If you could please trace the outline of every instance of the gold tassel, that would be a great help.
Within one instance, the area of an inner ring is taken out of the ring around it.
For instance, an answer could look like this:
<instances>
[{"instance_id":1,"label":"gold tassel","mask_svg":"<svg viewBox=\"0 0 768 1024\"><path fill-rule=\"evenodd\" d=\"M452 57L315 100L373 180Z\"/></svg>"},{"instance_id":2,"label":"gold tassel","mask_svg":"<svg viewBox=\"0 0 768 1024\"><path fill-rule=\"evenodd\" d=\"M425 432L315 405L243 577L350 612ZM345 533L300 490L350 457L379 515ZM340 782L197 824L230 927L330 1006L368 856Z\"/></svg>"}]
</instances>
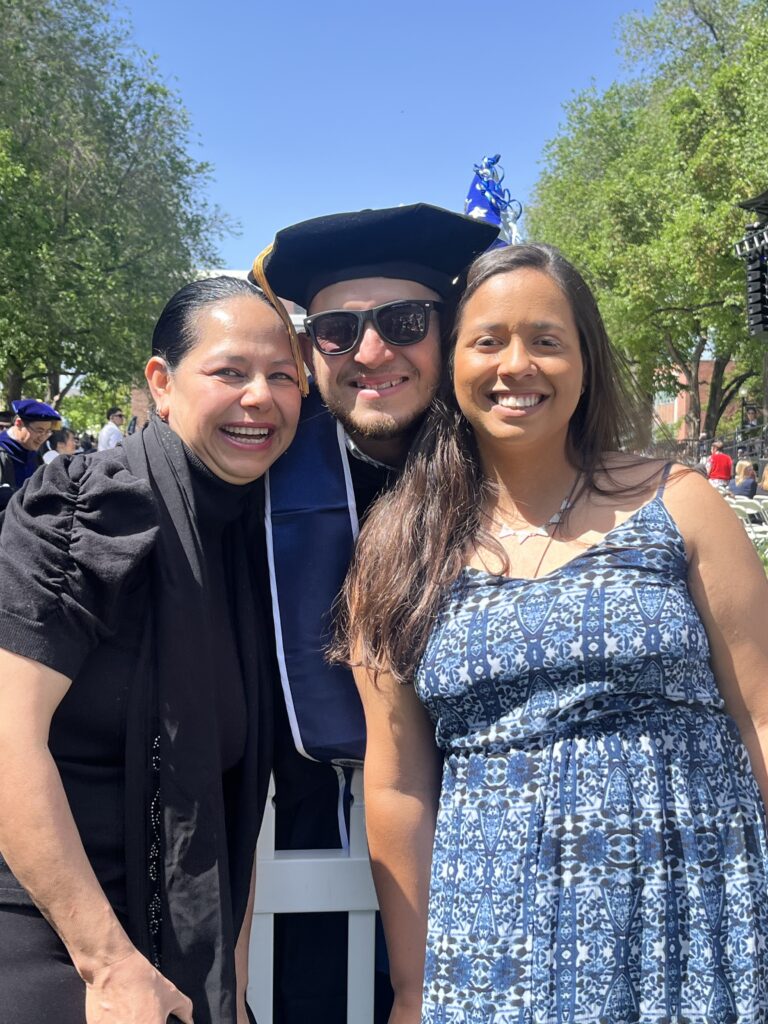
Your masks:
<instances>
[{"instance_id":1,"label":"gold tassel","mask_svg":"<svg viewBox=\"0 0 768 1024\"><path fill-rule=\"evenodd\" d=\"M267 257L272 252L273 245L269 244L253 261L252 274L255 281L262 290L269 302L278 314L288 330L292 352L296 363L299 387L302 396L306 397L309 392L309 387L301 351L296 330L289 314L269 284L264 269L264 263Z\"/></svg>"}]
</instances>

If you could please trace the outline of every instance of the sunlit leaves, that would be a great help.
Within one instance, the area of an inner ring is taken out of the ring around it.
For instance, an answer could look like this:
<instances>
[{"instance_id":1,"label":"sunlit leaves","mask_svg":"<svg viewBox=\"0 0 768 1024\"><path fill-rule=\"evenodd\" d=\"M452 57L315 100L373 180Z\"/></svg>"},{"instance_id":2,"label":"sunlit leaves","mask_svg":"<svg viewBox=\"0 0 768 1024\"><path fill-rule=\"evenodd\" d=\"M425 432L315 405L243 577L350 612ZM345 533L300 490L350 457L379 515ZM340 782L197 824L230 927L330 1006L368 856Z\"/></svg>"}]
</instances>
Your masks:
<instances>
[{"instance_id":1,"label":"sunlit leaves","mask_svg":"<svg viewBox=\"0 0 768 1024\"><path fill-rule=\"evenodd\" d=\"M733 255L733 243L741 236L746 216L735 204L768 188L768 52L764 44L768 28L766 4L731 0L659 0L652 16L626 19L624 40L633 78L600 94L593 90L579 96L568 106L565 126L548 147L545 164L527 220L528 235L558 244L595 285L611 335L632 360L645 387L666 389L680 372L694 384L691 430L698 431L697 398L698 361L704 352L737 359L743 371L757 368L762 349L747 337L744 316L744 266ZM717 408L708 409L707 428L714 429Z\"/></svg>"},{"instance_id":2,"label":"sunlit leaves","mask_svg":"<svg viewBox=\"0 0 768 1024\"><path fill-rule=\"evenodd\" d=\"M190 119L175 93L161 80L153 62L133 46L127 29L117 21L106 0L0 0L0 183L0 327L0 375L6 403L23 387L53 398L71 377L92 375L109 384L124 384L138 377L148 352L152 323L167 297L202 265L216 264L215 242L228 224L203 198L210 168L190 155Z\"/></svg>"}]
</instances>

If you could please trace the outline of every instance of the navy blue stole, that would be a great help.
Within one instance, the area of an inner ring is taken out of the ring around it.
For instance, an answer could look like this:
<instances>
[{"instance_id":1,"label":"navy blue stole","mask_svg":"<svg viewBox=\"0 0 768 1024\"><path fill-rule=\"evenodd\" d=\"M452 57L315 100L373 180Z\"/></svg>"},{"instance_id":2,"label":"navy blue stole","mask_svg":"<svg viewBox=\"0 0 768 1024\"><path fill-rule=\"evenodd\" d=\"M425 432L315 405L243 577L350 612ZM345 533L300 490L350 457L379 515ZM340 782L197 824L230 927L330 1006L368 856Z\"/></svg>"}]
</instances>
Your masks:
<instances>
[{"instance_id":1,"label":"navy blue stole","mask_svg":"<svg viewBox=\"0 0 768 1024\"><path fill-rule=\"evenodd\" d=\"M323 762L362 763L365 747L364 715L350 669L327 663L324 654L332 631L332 610L351 560L358 531L358 522L344 431L326 408L314 387L304 402L296 437L288 451L268 471L266 486L266 524L274 622L281 682L296 750L308 758Z\"/></svg>"}]
</instances>

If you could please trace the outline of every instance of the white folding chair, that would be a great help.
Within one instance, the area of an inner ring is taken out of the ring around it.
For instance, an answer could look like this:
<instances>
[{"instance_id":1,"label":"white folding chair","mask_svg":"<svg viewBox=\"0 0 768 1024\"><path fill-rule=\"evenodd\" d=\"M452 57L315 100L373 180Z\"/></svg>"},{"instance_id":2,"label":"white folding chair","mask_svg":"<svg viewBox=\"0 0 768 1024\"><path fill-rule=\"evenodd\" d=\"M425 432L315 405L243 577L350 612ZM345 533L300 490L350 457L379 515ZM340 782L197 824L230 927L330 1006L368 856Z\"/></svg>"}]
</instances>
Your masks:
<instances>
[{"instance_id":1,"label":"white folding chair","mask_svg":"<svg viewBox=\"0 0 768 1024\"><path fill-rule=\"evenodd\" d=\"M729 503L741 520L746 532L759 552L763 554L768 548L768 522L755 523L752 517L756 515L763 516L763 511L757 503L750 499L732 496Z\"/></svg>"},{"instance_id":2,"label":"white folding chair","mask_svg":"<svg viewBox=\"0 0 768 1024\"><path fill-rule=\"evenodd\" d=\"M375 914L378 906L369 863L365 826L362 771L354 771L351 785L352 803L350 814L349 850L275 851L275 814L272 802L275 784L271 784L257 851L256 894L249 957L249 1001L260 1024L271 1024L273 1017L273 921L276 913L316 913L346 911L348 919L347 1024L372 1024L374 1008L375 946Z\"/></svg>"}]
</instances>

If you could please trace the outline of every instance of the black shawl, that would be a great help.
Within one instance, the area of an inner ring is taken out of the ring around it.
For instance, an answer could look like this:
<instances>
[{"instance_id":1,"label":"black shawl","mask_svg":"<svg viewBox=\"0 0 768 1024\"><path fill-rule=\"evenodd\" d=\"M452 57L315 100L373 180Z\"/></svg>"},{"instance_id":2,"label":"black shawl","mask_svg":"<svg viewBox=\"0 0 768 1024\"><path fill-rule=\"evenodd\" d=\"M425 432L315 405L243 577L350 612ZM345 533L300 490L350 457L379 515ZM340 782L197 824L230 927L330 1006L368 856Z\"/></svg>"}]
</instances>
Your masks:
<instances>
[{"instance_id":1,"label":"black shawl","mask_svg":"<svg viewBox=\"0 0 768 1024\"><path fill-rule=\"evenodd\" d=\"M271 766L272 663L261 600L266 592L259 485L236 526L243 555L236 565L235 625L248 709L247 742L235 794L223 793L215 694L217 637L212 634L207 608L207 556L200 543L189 466L178 436L156 418L124 444L130 472L150 483L159 511L159 535L151 560L151 591L138 674L128 709L126 743L126 849L129 926L132 939L193 1002L196 1024L236 1024L234 947L245 912L251 871Z\"/></svg>"}]
</instances>

